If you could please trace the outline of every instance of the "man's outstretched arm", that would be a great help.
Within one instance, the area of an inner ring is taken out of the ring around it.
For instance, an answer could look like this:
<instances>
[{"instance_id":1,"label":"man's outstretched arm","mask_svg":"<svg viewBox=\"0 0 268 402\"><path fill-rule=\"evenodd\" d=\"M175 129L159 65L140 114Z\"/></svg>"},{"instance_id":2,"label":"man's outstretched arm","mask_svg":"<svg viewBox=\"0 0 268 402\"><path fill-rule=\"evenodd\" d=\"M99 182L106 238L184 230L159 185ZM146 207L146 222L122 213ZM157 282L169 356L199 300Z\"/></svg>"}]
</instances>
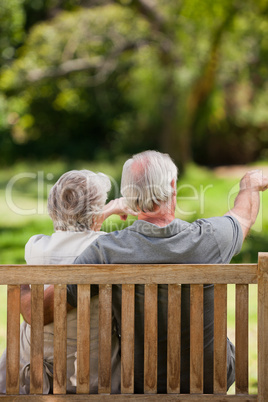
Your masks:
<instances>
[{"instance_id":1,"label":"man's outstretched arm","mask_svg":"<svg viewBox=\"0 0 268 402\"><path fill-rule=\"evenodd\" d=\"M268 178L262 174L262 170L254 170L246 173L243 177L240 182L240 189L234 203L234 207L224 215L230 215L235 217L239 222L241 226L243 234L243 241L248 233L251 227L255 222L259 211L260 203L260 198L259 191L265 191L268 187Z\"/></svg>"},{"instance_id":2,"label":"man's outstretched arm","mask_svg":"<svg viewBox=\"0 0 268 402\"><path fill-rule=\"evenodd\" d=\"M44 292L44 326L54 321L54 286L49 286ZM29 285L21 285L21 313L25 321L29 324L31 324L31 290ZM68 311L74 308L67 303L67 311Z\"/></svg>"}]
</instances>

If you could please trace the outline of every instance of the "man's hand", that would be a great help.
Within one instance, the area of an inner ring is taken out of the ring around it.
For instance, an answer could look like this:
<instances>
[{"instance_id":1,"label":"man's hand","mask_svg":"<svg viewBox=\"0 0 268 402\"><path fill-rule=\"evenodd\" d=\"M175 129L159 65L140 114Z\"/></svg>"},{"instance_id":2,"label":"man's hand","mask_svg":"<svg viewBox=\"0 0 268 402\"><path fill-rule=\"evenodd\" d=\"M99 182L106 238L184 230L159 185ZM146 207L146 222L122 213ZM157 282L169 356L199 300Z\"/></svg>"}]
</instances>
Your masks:
<instances>
[{"instance_id":1,"label":"man's hand","mask_svg":"<svg viewBox=\"0 0 268 402\"><path fill-rule=\"evenodd\" d=\"M264 175L263 175L261 170L253 170L246 173L243 177L240 182L240 190L234 202L234 207L225 215L230 215L235 217L239 222L241 226L243 233L243 238L244 240L249 231L251 227L255 222L259 211L260 201L259 191L265 191L268 187L268 178Z\"/></svg>"},{"instance_id":2,"label":"man's hand","mask_svg":"<svg viewBox=\"0 0 268 402\"><path fill-rule=\"evenodd\" d=\"M261 191L265 191L268 187L268 180L266 176L264 176L261 170L254 170L247 172L243 177L240 182L240 190L243 191L257 192Z\"/></svg>"}]
</instances>

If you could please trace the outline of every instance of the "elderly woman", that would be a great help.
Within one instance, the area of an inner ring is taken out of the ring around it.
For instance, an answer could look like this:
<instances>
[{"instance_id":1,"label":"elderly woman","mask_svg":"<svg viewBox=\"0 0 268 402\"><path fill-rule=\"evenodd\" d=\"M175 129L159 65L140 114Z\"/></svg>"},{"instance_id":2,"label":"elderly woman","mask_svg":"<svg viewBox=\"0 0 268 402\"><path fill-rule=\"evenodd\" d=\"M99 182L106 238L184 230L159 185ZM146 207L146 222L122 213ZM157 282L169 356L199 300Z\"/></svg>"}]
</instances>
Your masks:
<instances>
[{"instance_id":1,"label":"elderly woman","mask_svg":"<svg viewBox=\"0 0 268 402\"><path fill-rule=\"evenodd\" d=\"M48 199L48 212L53 222L55 231L51 236L41 234L31 237L25 248L25 259L28 264L71 264L78 255L93 241L98 237L106 233L99 230L104 219L115 213L121 215L124 220L127 213L132 212L125 207L121 199L112 201L105 206L108 192L111 186L109 178L101 173L96 174L87 170L80 171L71 171L63 174L50 191ZM90 385L90 393L96 393L98 389L98 298L96 294L91 301L91 317L90 370L91 374ZM30 341L31 326L24 321L21 325L20 332L20 393L27 395L30 391ZM75 368L74 364L76 356L77 318L76 309L67 312L67 392L73 393L76 389L69 379L75 375ZM53 367L53 342L54 326L53 323L44 326L44 346L43 393L49 393L52 387ZM120 393L120 371L119 340L114 325L112 343L112 393ZM0 393L6 393L6 350L0 360Z\"/></svg>"}]
</instances>

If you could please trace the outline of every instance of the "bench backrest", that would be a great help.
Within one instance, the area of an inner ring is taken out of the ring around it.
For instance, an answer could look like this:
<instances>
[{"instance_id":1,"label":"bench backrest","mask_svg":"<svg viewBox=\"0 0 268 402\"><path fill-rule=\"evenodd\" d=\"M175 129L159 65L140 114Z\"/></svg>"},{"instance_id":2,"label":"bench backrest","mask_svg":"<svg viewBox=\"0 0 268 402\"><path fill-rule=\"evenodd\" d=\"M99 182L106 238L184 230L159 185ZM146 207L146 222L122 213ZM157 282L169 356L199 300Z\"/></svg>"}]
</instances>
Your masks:
<instances>
[{"instance_id":1,"label":"bench backrest","mask_svg":"<svg viewBox=\"0 0 268 402\"><path fill-rule=\"evenodd\" d=\"M78 283L77 378L77 394L89 394L89 359L82 357L89 356L90 344L90 284L99 284L99 395L87 395L87 399L101 400L112 399L116 400L137 399L161 399L172 400L172 394L180 394L180 376L181 284L190 284L190 391L191 395L180 395L180 401L225 401L229 400L246 401L256 400L268 402L268 253L260 253L258 264L198 265L87 265L52 266L0 265L0 285L8 285L7 314L7 395L19 395L20 321L20 284L31 283L32 287L31 366L31 394L42 394L43 378L43 284L55 284L54 351L53 394L43 398L65 398L66 388L66 284ZM203 395L203 284L214 284L214 395ZM157 288L159 284L168 284L168 330L167 353L167 395L155 395L157 390ZM111 332L112 310L112 284L122 284L121 395L111 395ZM248 395L248 284L258 284L258 395ZM135 284L145 284L144 311L145 316L144 329L144 391L144 395L134 395L134 346ZM227 284L236 284L236 395L226 395L227 383L226 364L227 310ZM66 398L80 400L78 395L66 395Z\"/></svg>"}]
</instances>

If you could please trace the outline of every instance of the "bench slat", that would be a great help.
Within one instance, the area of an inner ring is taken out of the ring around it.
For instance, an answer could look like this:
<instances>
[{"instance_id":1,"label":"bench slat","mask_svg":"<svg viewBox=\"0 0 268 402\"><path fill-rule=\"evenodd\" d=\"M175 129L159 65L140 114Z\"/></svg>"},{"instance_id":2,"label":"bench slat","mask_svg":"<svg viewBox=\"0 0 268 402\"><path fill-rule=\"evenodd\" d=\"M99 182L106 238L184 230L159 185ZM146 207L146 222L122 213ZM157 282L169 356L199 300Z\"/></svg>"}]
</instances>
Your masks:
<instances>
[{"instance_id":1,"label":"bench slat","mask_svg":"<svg viewBox=\"0 0 268 402\"><path fill-rule=\"evenodd\" d=\"M99 373L98 384L98 393L111 393L111 344L112 322L112 285L100 285L99 288L99 364L98 369Z\"/></svg>"},{"instance_id":2,"label":"bench slat","mask_svg":"<svg viewBox=\"0 0 268 402\"><path fill-rule=\"evenodd\" d=\"M181 345L181 285L173 284L175 285L168 285L168 330L167 353L167 393L180 393L180 367Z\"/></svg>"},{"instance_id":3,"label":"bench slat","mask_svg":"<svg viewBox=\"0 0 268 402\"><path fill-rule=\"evenodd\" d=\"M0 395L0 399L3 398L3 401L8 402L20 401L22 402L26 400L29 402L62 402L66 401L71 402L84 402L85 400L89 402L127 402L132 401L149 402L153 402L157 401L162 402L234 402L254 402L259 400L257 395L250 395L245 397L245 395L203 395L205 396L184 394L179 395L169 394L157 394L150 395L138 394L126 395L128 394L108 395L91 395L86 397L83 395L67 394L69 395L45 395L41 396L37 395L28 395L27 397L24 395L13 397L15 396L10 396ZM262 402L266 402L268 400L263 398Z\"/></svg>"},{"instance_id":4,"label":"bench slat","mask_svg":"<svg viewBox=\"0 0 268 402\"><path fill-rule=\"evenodd\" d=\"M214 366L214 393L220 393L224 394L227 390L227 285L215 285L214 288Z\"/></svg>"},{"instance_id":5,"label":"bench slat","mask_svg":"<svg viewBox=\"0 0 268 402\"><path fill-rule=\"evenodd\" d=\"M7 342L6 381L6 394L15 394L19 393L19 372L20 350L20 286L16 285L9 285L7 288Z\"/></svg>"},{"instance_id":6,"label":"bench slat","mask_svg":"<svg viewBox=\"0 0 268 402\"><path fill-rule=\"evenodd\" d=\"M236 317L235 321L236 323L235 327L236 351L236 382L235 380L237 394L248 394L248 285L236 285L236 311L235 315Z\"/></svg>"},{"instance_id":7,"label":"bench slat","mask_svg":"<svg viewBox=\"0 0 268 402\"><path fill-rule=\"evenodd\" d=\"M158 287L156 284L145 285L144 306L144 393L157 393L157 345L158 331L157 327L158 323L157 315L158 311L157 305Z\"/></svg>"},{"instance_id":8,"label":"bench slat","mask_svg":"<svg viewBox=\"0 0 268 402\"><path fill-rule=\"evenodd\" d=\"M122 394L126 393L130 394L134 393L134 358L135 324L135 285L122 285L122 306L121 329L121 392Z\"/></svg>"},{"instance_id":9,"label":"bench slat","mask_svg":"<svg viewBox=\"0 0 268 402\"><path fill-rule=\"evenodd\" d=\"M267 363L268 359L268 344L267 340L268 328L268 253L259 253L259 271L258 294L258 395L258 401L262 402L266 402L268 399L268 367Z\"/></svg>"},{"instance_id":10,"label":"bench slat","mask_svg":"<svg viewBox=\"0 0 268 402\"><path fill-rule=\"evenodd\" d=\"M191 285L190 288L190 393L203 393L203 285Z\"/></svg>"},{"instance_id":11,"label":"bench slat","mask_svg":"<svg viewBox=\"0 0 268 402\"><path fill-rule=\"evenodd\" d=\"M59 284L66 284L70 283L83 284L155 284L170 284L175 283L194 284L198 284L202 283L207 284L215 283L224 284L232 283L243 284L256 284L258 279L258 264L214 264L204 265L200 264L190 265L182 265L172 264L168 265L160 264L131 265L127 264L111 264L109 265L53 265L35 266L27 265L27 270L25 270L25 265L11 266L13 265L0 265L0 284L20 284L27 283L38 284L42 283Z\"/></svg>"},{"instance_id":12,"label":"bench slat","mask_svg":"<svg viewBox=\"0 0 268 402\"><path fill-rule=\"evenodd\" d=\"M77 394L88 394L90 391L90 303L91 285L78 285L77 310L77 377Z\"/></svg>"},{"instance_id":13,"label":"bench slat","mask_svg":"<svg viewBox=\"0 0 268 402\"><path fill-rule=\"evenodd\" d=\"M66 378L67 366L66 362L67 350L67 310L66 306L67 294L66 285L55 285L54 290L54 365L53 369L54 373L53 378L53 394L66 394Z\"/></svg>"},{"instance_id":14,"label":"bench slat","mask_svg":"<svg viewBox=\"0 0 268 402\"><path fill-rule=\"evenodd\" d=\"M31 318L32 322L31 329L31 347L30 370L30 394L42 394L43 390L43 361L44 339L44 307L43 303L44 299L44 285L32 285L31 290Z\"/></svg>"}]
</instances>

